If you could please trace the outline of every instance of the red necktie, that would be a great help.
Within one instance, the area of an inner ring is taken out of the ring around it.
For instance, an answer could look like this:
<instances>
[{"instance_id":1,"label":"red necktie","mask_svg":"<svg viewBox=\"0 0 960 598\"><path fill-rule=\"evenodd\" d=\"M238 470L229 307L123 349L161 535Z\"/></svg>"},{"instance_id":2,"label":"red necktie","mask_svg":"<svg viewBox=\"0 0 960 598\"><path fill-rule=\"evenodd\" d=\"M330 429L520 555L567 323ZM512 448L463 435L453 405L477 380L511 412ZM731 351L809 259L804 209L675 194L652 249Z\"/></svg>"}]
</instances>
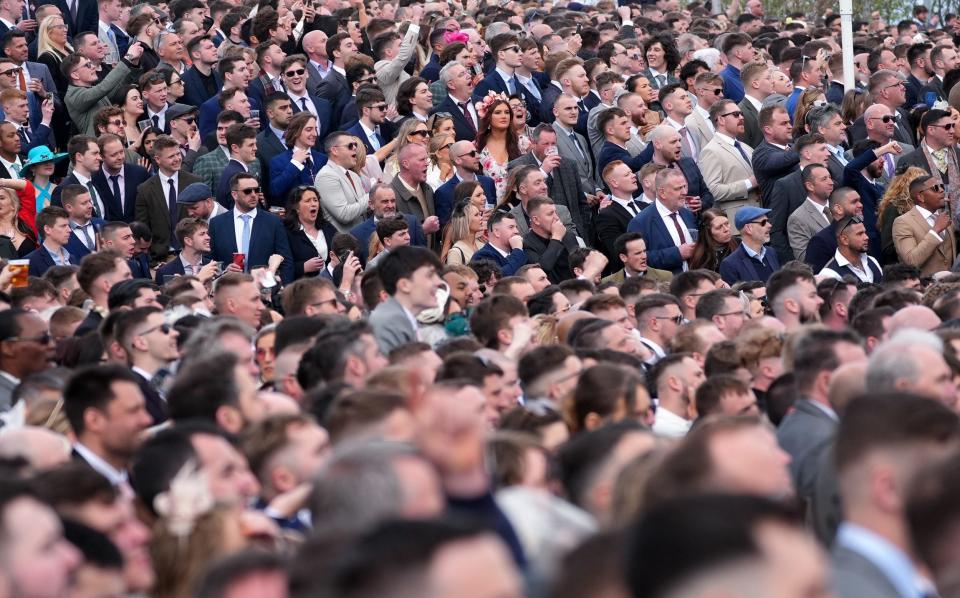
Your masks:
<instances>
[{"instance_id":1,"label":"red necktie","mask_svg":"<svg viewBox=\"0 0 960 598\"><path fill-rule=\"evenodd\" d=\"M686 240L683 229L679 222L677 213L673 211L670 216L678 233L681 245L687 242Z\"/></svg>"}]
</instances>

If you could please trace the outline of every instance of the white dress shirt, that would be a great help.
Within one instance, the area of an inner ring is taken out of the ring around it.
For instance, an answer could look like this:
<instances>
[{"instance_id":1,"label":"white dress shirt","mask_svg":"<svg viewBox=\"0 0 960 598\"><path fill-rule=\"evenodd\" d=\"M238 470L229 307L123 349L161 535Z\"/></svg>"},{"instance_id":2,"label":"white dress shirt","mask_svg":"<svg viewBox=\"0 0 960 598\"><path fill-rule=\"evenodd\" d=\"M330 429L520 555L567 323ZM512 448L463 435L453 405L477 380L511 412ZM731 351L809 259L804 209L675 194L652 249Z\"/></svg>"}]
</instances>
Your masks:
<instances>
[{"instance_id":1,"label":"white dress shirt","mask_svg":"<svg viewBox=\"0 0 960 598\"><path fill-rule=\"evenodd\" d=\"M844 257L838 248L835 253L834 257L838 267L848 266L861 282L870 283L875 282L873 272L870 267L871 261L880 271L881 267L878 261L866 253L860 254L860 258L859 263L852 263ZM819 274L825 276L838 279L842 278L840 274L832 269L824 267Z\"/></svg>"},{"instance_id":2,"label":"white dress shirt","mask_svg":"<svg viewBox=\"0 0 960 598\"><path fill-rule=\"evenodd\" d=\"M102 196L101 198L94 188L94 192L92 195L92 200L96 208L97 213L99 213L101 218L105 218L106 216L105 206ZM92 179L85 176L74 170L72 173L77 180L79 184L89 189L92 185ZM123 186L122 179L120 182L122 193ZM111 182L107 179L108 185Z\"/></svg>"},{"instance_id":3,"label":"white dress shirt","mask_svg":"<svg viewBox=\"0 0 960 598\"><path fill-rule=\"evenodd\" d=\"M168 207L170 200L169 193L170 185L168 181L172 180L174 189L179 193L178 176L178 172L174 172L170 177L160 172L159 176L166 204ZM175 217L175 214L170 216Z\"/></svg>"},{"instance_id":4,"label":"white dress shirt","mask_svg":"<svg viewBox=\"0 0 960 598\"><path fill-rule=\"evenodd\" d=\"M924 219L931 227L929 233L935 236L938 240L942 242L944 238L941 234L937 233L933 228L936 220L936 215L928 210L918 205L914 206Z\"/></svg>"},{"instance_id":5,"label":"white dress shirt","mask_svg":"<svg viewBox=\"0 0 960 598\"><path fill-rule=\"evenodd\" d=\"M829 226L833 222L828 218L824 212L824 208L828 207L826 203L822 204L817 202L808 196L805 201L809 203L820 215L823 219L826 225Z\"/></svg>"},{"instance_id":6,"label":"white dress shirt","mask_svg":"<svg viewBox=\"0 0 960 598\"><path fill-rule=\"evenodd\" d=\"M359 123L367 138L371 145L375 151L381 149L381 145L376 135L376 129L370 130L372 129L367 128L363 121L360 119Z\"/></svg>"},{"instance_id":7,"label":"white dress shirt","mask_svg":"<svg viewBox=\"0 0 960 598\"><path fill-rule=\"evenodd\" d=\"M300 95L295 94L288 89L287 94L293 103L295 103L298 110L303 110L303 102L301 101L305 99L306 109L314 115L317 116L317 109L312 101L306 91Z\"/></svg>"},{"instance_id":8,"label":"white dress shirt","mask_svg":"<svg viewBox=\"0 0 960 598\"><path fill-rule=\"evenodd\" d=\"M24 179L21 173L22 169L22 164L18 155L14 161L8 161L1 156L0 157L0 162L7 171L12 179Z\"/></svg>"},{"instance_id":9,"label":"white dress shirt","mask_svg":"<svg viewBox=\"0 0 960 598\"><path fill-rule=\"evenodd\" d=\"M102 475L114 486L119 486L128 483L128 475L126 471L118 470L104 460L82 444L78 442L72 447L84 460L93 469Z\"/></svg>"},{"instance_id":10,"label":"white dress shirt","mask_svg":"<svg viewBox=\"0 0 960 598\"><path fill-rule=\"evenodd\" d=\"M655 418L652 430L656 435L668 438L682 438L688 433L693 422L683 418L660 406L656 411Z\"/></svg>"},{"instance_id":11,"label":"white dress shirt","mask_svg":"<svg viewBox=\"0 0 960 598\"><path fill-rule=\"evenodd\" d=\"M159 112L152 111L154 110L147 105L147 115L149 120L153 121L153 117L158 116L157 127L161 129L164 129L166 122L166 116L165 116L168 106L164 106Z\"/></svg>"},{"instance_id":12,"label":"white dress shirt","mask_svg":"<svg viewBox=\"0 0 960 598\"><path fill-rule=\"evenodd\" d=\"M610 198L612 202L618 204L634 217L638 215L641 208L633 199L625 199L617 197L618 196L611 195ZM630 206L631 202L636 208Z\"/></svg>"},{"instance_id":13,"label":"white dress shirt","mask_svg":"<svg viewBox=\"0 0 960 598\"><path fill-rule=\"evenodd\" d=\"M717 132L712 121L709 116L709 112L697 104L694 105L694 110L703 118L707 125L709 130L713 133Z\"/></svg>"}]
</instances>

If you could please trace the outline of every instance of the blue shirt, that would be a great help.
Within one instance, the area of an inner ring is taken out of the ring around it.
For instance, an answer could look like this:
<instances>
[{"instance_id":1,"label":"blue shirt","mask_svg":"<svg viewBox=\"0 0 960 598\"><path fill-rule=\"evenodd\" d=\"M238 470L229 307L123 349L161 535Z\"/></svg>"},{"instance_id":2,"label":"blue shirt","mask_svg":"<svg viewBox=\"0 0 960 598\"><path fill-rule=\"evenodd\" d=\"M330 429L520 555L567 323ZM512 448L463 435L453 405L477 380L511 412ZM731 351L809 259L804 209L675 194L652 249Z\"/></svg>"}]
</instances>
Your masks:
<instances>
[{"instance_id":1,"label":"blue shirt","mask_svg":"<svg viewBox=\"0 0 960 598\"><path fill-rule=\"evenodd\" d=\"M724 81L723 91L726 98L738 103L742 100L745 94L742 82L740 78L741 73L740 69L729 64L719 73Z\"/></svg>"},{"instance_id":2,"label":"blue shirt","mask_svg":"<svg viewBox=\"0 0 960 598\"><path fill-rule=\"evenodd\" d=\"M744 250L749 257L758 261L762 262L766 254L767 247L762 245L760 253L758 253L752 250L747 244L743 243L742 245Z\"/></svg>"},{"instance_id":3,"label":"blue shirt","mask_svg":"<svg viewBox=\"0 0 960 598\"><path fill-rule=\"evenodd\" d=\"M59 266L70 265L69 253L65 249L61 247L59 254L53 252L44 244L43 246L53 260L55 264Z\"/></svg>"}]
</instances>

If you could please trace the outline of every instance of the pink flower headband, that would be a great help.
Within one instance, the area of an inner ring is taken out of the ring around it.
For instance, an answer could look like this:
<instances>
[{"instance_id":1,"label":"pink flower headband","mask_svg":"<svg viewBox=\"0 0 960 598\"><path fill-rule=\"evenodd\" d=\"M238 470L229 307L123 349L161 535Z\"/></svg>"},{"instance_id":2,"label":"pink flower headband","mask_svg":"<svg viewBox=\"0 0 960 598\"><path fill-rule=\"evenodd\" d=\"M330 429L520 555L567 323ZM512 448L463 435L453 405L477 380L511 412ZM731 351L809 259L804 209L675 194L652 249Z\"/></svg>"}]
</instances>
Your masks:
<instances>
[{"instance_id":1,"label":"pink flower headband","mask_svg":"<svg viewBox=\"0 0 960 598\"><path fill-rule=\"evenodd\" d=\"M497 93L491 90L476 106L477 113L481 119L485 118L487 112L492 104L496 101L500 100L509 103L508 97L502 93Z\"/></svg>"},{"instance_id":2,"label":"pink flower headband","mask_svg":"<svg viewBox=\"0 0 960 598\"><path fill-rule=\"evenodd\" d=\"M468 45L469 41L468 35L459 31L453 31L444 33L444 40L447 45L458 42Z\"/></svg>"}]
</instances>

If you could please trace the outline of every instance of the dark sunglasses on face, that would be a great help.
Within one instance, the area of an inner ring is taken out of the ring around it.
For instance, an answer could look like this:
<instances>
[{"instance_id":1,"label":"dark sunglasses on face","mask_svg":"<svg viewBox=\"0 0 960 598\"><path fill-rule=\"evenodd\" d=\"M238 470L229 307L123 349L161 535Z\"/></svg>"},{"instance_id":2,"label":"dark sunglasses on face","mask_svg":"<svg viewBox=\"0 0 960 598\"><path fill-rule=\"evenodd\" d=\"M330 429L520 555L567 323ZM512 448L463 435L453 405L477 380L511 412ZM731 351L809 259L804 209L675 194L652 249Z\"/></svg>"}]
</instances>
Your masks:
<instances>
[{"instance_id":1,"label":"dark sunglasses on face","mask_svg":"<svg viewBox=\"0 0 960 598\"><path fill-rule=\"evenodd\" d=\"M948 123L943 125L931 124L927 126L936 127L943 128L943 129L948 131L953 129L955 125L953 124L955 123Z\"/></svg>"},{"instance_id":2,"label":"dark sunglasses on face","mask_svg":"<svg viewBox=\"0 0 960 598\"><path fill-rule=\"evenodd\" d=\"M242 189L238 189L238 191L244 195L249 195L252 193L260 193L261 189L259 186L255 187Z\"/></svg>"},{"instance_id":3,"label":"dark sunglasses on face","mask_svg":"<svg viewBox=\"0 0 960 598\"><path fill-rule=\"evenodd\" d=\"M761 226L765 226L769 223L769 219L765 218L764 218L757 221L751 222L748 224L755 224Z\"/></svg>"},{"instance_id":4,"label":"dark sunglasses on face","mask_svg":"<svg viewBox=\"0 0 960 598\"><path fill-rule=\"evenodd\" d=\"M464 156L475 157L476 157L478 153L476 150L472 150L472 151L464 153L465 154L460 154L460 157Z\"/></svg>"},{"instance_id":5,"label":"dark sunglasses on face","mask_svg":"<svg viewBox=\"0 0 960 598\"><path fill-rule=\"evenodd\" d=\"M381 111L385 111L387 109L388 105L385 103L381 104L372 105L371 108L374 109Z\"/></svg>"},{"instance_id":6,"label":"dark sunglasses on face","mask_svg":"<svg viewBox=\"0 0 960 598\"><path fill-rule=\"evenodd\" d=\"M164 335L168 335L172 330L172 328L169 324L165 323L160 325L146 330L141 332L139 336L145 336L155 331L160 330Z\"/></svg>"},{"instance_id":7,"label":"dark sunglasses on face","mask_svg":"<svg viewBox=\"0 0 960 598\"><path fill-rule=\"evenodd\" d=\"M944 187L941 183L937 183L923 190L924 191L930 191L939 192L943 191Z\"/></svg>"},{"instance_id":8,"label":"dark sunglasses on face","mask_svg":"<svg viewBox=\"0 0 960 598\"><path fill-rule=\"evenodd\" d=\"M882 117L871 117L870 121L871 120L881 120L882 122L887 124L896 120L896 117L891 115L886 115Z\"/></svg>"},{"instance_id":9,"label":"dark sunglasses on face","mask_svg":"<svg viewBox=\"0 0 960 598\"><path fill-rule=\"evenodd\" d=\"M426 130L418 130L410 133L410 135L414 135L419 136L426 138L430 136L430 132Z\"/></svg>"},{"instance_id":10,"label":"dark sunglasses on face","mask_svg":"<svg viewBox=\"0 0 960 598\"><path fill-rule=\"evenodd\" d=\"M743 113L742 112L738 110L739 111L734 111L722 114L721 117L734 116L735 118L739 118L741 117Z\"/></svg>"},{"instance_id":11,"label":"dark sunglasses on face","mask_svg":"<svg viewBox=\"0 0 960 598\"><path fill-rule=\"evenodd\" d=\"M285 75L289 77L300 76L301 76L305 73L305 69L300 68L302 69L291 70L286 72Z\"/></svg>"}]
</instances>

